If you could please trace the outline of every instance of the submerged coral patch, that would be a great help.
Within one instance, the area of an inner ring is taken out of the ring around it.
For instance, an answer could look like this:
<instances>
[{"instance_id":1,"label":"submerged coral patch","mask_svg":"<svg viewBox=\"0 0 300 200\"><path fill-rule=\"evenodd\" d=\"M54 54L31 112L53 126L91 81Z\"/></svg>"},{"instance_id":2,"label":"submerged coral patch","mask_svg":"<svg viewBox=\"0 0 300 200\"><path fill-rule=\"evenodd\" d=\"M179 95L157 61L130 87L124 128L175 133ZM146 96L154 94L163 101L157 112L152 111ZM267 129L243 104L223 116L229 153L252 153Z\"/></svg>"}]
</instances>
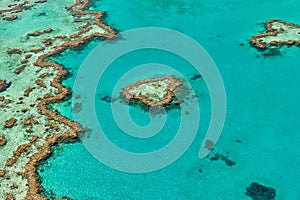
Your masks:
<instances>
[{"instance_id":1,"label":"submerged coral patch","mask_svg":"<svg viewBox=\"0 0 300 200\"><path fill-rule=\"evenodd\" d=\"M252 182L249 187L246 188L246 192L245 194L250 197L254 200L274 200L276 196L276 190L270 187L267 187L260 184L256 182Z\"/></svg>"},{"instance_id":2,"label":"submerged coral patch","mask_svg":"<svg viewBox=\"0 0 300 200\"><path fill-rule=\"evenodd\" d=\"M228 158L229 157L219 153L217 153L212 157L209 159L212 161L221 160L225 162L226 164L227 165L231 167L232 166L236 165L236 162L235 162Z\"/></svg>"}]
</instances>

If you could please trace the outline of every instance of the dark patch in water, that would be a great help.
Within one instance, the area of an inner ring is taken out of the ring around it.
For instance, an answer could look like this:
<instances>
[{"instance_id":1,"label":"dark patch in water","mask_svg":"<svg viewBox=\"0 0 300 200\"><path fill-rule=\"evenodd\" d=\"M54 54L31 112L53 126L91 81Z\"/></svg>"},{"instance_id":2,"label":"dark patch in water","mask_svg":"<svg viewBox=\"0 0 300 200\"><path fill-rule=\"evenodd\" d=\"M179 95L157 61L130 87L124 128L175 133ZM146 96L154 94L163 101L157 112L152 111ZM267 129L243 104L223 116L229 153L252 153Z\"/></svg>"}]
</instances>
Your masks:
<instances>
[{"instance_id":1,"label":"dark patch in water","mask_svg":"<svg viewBox=\"0 0 300 200\"><path fill-rule=\"evenodd\" d=\"M105 96L99 99L102 101L104 101L108 103L112 103L112 100L110 96Z\"/></svg>"},{"instance_id":2,"label":"dark patch in water","mask_svg":"<svg viewBox=\"0 0 300 200\"><path fill-rule=\"evenodd\" d=\"M99 96L100 100L105 102L108 103L112 103L118 100L118 98L113 98L107 95L103 95L101 93Z\"/></svg>"},{"instance_id":3,"label":"dark patch in water","mask_svg":"<svg viewBox=\"0 0 300 200\"><path fill-rule=\"evenodd\" d=\"M82 131L78 132L79 139L80 138L84 138L82 137L89 138L90 138L92 131L93 130L87 127L83 127Z\"/></svg>"},{"instance_id":4,"label":"dark patch in water","mask_svg":"<svg viewBox=\"0 0 300 200\"><path fill-rule=\"evenodd\" d=\"M202 77L200 74L196 74L194 75L189 79L192 80L196 80Z\"/></svg>"},{"instance_id":5,"label":"dark patch in water","mask_svg":"<svg viewBox=\"0 0 300 200\"><path fill-rule=\"evenodd\" d=\"M44 12L40 12L42 13L38 13L37 16L39 17L43 16L47 16L48 15Z\"/></svg>"},{"instance_id":6,"label":"dark patch in water","mask_svg":"<svg viewBox=\"0 0 300 200\"><path fill-rule=\"evenodd\" d=\"M272 48L270 49L266 52L262 53L263 57L267 58L271 57L282 56L281 51L280 52L279 48Z\"/></svg>"},{"instance_id":7,"label":"dark patch in water","mask_svg":"<svg viewBox=\"0 0 300 200\"><path fill-rule=\"evenodd\" d=\"M118 42L120 40L124 40L123 36L120 34L118 34L113 37L113 38L105 40L106 43L112 44Z\"/></svg>"},{"instance_id":8,"label":"dark patch in water","mask_svg":"<svg viewBox=\"0 0 300 200\"><path fill-rule=\"evenodd\" d=\"M237 139L237 140L234 141L238 143L243 143L241 141Z\"/></svg>"},{"instance_id":9,"label":"dark patch in water","mask_svg":"<svg viewBox=\"0 0 300 200\"><path fill-rule=\"evenodd\" d=\"M130 105L128 106L133 106L138 108L144 111L145 112L151 112L152 115L159 114L164 114L169 111L171 110L178 109L178 110L181 109L181 105L179 104L183 103L179 101L174 97L172 101L168 104L161 106L151 107L143 103L139 100L135 99L131 99L128 101L127 99L123 98L121 98L123 103Z\"/></svg>"},{"instance_id":10,"label":"dark patch in water","mask_svg":"<svg viewBox=\"0 0 300 200\"><path fill-rule=\"evenodd\" d=\"M80 103L75 103L74 107L72 109L73 114L74 113L78 113L82 111L82 104Z\"/></svg>"},{"instance_id":11,"label":"dark patch in water","mask_svg":"<svg viewBox=\"0 0 300 200\"><path fill-rule=\"evenodd\" d=\"M245 194L250 197L254 200L274 200L276 196L276 190L270 187L267 187L255 182L252 182L249 187L246 188L246 192Z\"/></svg>"},{"instance_id":12,"label":"dark patch in water","mask_svg":"<svg viewBox=\"0 0 300 200\"><path fill-rule=\"evenodd\" d=\"M233 161L228 158L228 156L223 156L225 155L217 153L212 157L209 159L212 161L223 160L226 164L226 165L230 166L230 167L235 165L237 163Z\"/></svg>"}]
</instances>

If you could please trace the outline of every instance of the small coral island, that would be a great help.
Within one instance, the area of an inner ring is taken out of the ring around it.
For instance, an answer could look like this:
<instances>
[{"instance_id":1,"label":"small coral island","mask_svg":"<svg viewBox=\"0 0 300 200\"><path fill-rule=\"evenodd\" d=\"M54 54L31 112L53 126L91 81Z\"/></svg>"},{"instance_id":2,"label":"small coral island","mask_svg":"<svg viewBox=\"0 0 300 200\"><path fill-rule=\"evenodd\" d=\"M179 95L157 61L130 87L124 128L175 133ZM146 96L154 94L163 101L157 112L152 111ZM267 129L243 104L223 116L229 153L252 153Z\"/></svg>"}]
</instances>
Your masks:
<instances>
[{"instance_id":1,"label":"small coral island","mask_svg":"<svg viewBox=\"0 0 300 200\"><path fill-rule=\"evenodd\" d=\"M182 85L182 83L176 80L175 80L173 76L166 76L162 77L156 78L151 78L143 80L138 81L134 84L130 84L126 87L123 89L122 94L127 100L131 101L135 101L137 100L149 107L160 106L165 106L170 104L175 96L174 92L178 87Z\"/></svg>"},{"instance_id":2,"label":"small coral island","mask_svg":"<svg viewBox=\"0 0 300 200\"><path fill-rule=\"evenodd\" d=\"M250 39L250 43L259 49L263 50L267 48L267 47L276 46L289 45L287 46L295 45L299 45L300 47L300 25L294 24L287 22L279 20L270 20L266 22L266 27L267 31L268 32L255 35Z\"/></svg>"}]
</instances>

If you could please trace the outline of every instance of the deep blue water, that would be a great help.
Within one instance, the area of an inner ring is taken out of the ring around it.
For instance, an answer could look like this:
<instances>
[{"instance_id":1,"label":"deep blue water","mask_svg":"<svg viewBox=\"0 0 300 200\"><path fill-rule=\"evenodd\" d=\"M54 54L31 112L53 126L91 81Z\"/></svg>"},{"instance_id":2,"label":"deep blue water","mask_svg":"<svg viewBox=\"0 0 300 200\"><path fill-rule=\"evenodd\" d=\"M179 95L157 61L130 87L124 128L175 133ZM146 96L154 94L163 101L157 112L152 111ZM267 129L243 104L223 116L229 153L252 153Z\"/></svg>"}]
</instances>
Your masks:
<instances>
[{"instance_id":1,"label":"deep blue water","mask_svg":"<svg viewBox=\"0 0 300 200\"><path fill-rule=\"evenodd\" d=\"M257 182L276 189L277 199L300 199L300 177L299 172L300 158L299 137L300 122L299 118L300 94L299 88L300 72L299 59L300 51L299 47L281 48L281 55L267 57L248 44L248 40L255 34L264 30L263 23L270 19L275 18L300 24L300 2L295 0L281 1L254 1L250 2L234 0L230 1L188 1L166 0L162 1L136 0L129 1L119 0L97 0L91 9L107 12L106 23L121 31L137 27L154 26L169 28L179 31L195 39L206 49L216 63L224 81L228 100L226 123L221 137L210 157L217 153L226 155L237 164L229 167L222 161L200 160L197 155L209 122L210 112L210 100L208 91L202 79L190 82L198 95L201 112L200 129L191 147L182 157L170 166L159 171L146 174L128 174L111 169L102 164L90 155L81 142L70 144L62 144L55 148L54 155L39 168L42 184L45 189L45 194L54 197L66 196L72 199L137 199L153 200L160 199L205 199L250 199L244 193L251 182ZM113 83L132 66L153 61L165 63L180 71L187 79L195 73L189 64L166 53L153 54L156 56L145 56L145 52L137 52L112 64L104 76L95 96L99 120L103 120L107 129L112 130L109 136L115 144L129 150L145 152L165 145L174 135L174 130L178 125L178 110L173 110L168 113L169 119L168 124L159 136L147 146L145 141L138 142L118 135L122 133L112 121L108 103L101 101L99 96L109 95L112 86L109 81ZM93 41L81 50L65 52L53 59L64 65L72 75L62 83L71 88L81 63L84 59L100 41ZM149 120L146 114L135 108L130 109L137 123L146 124ZM53 107L72 119L71 107L67 101ZM240 139L241 143L235 142Z\"/></svg>"}]
</instances>

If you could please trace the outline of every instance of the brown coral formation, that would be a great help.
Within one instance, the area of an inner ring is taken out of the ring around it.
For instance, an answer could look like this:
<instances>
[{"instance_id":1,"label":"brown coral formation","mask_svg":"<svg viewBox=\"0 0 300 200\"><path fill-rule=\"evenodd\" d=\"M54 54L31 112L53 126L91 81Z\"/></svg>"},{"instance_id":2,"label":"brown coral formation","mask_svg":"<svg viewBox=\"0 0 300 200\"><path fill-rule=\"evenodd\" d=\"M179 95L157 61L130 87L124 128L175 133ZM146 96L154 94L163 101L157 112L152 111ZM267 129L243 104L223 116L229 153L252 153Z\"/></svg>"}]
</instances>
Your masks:
<instances>
[{"instance_id":1,"label":"brown coral formation","mask_svg":"<svg viewBox=\"0 0 300 200\"><path fill-rule=\"evenodd\" d=\"M61 35L63 36L57 36L54 38L61 39L66 39L68 37Z\"/></svg>"},{"instance_id":2,"label":"brown coral formation","mask_svg":"<svg viewBox=\"0 0 300 200\"><path fill-rule=\"evenodd\" d=\"M16 163L17 159L17 157L12 157L10 158L6 161L5 167L6 166L7 167L11 166Z\"/></svg>"},{"instance_id":3,"label":"brown coral formation","mask_svg":"<svg viewBox=\"0 0 300 200\"><path fill-rule=\"evenodd\" d=\"M36 31L32 33L29 33L26 35L31 36L38 36L42 33L38 31Z\"/></svg>"},{"instance_id":4,"label":"brown coral formation","mask_svg":"<svg viewBox=\"0 0 300 200\"><path fill-rule=\"evenodd\" d=\"M266 25L267 33L263 33L255 35L251 38L249 42L253 45L259 49L263 50L267 48L267 45L274 46L291 45L300 44L300 39L298 40L282 40L280 39L271 41L267 43L263 39L270 36L274 36L275 37L287 30L281 29L283 28L275 29L273 28L273 24L276 23L280 23L289 27L299 28L300 31L300 26L296 24L294 24L280 20L273 19L266 22Z\"/></svg>"},{"instance_id":5,"label":"brown coral formation","mask_svg":"<svg viewBox=\"0 0 300 200\"><path fill-rule=\"evenodd\" d=\"M35 53L37 53L46 49L43 47L39 47L41 48L31 49L30 52Z\"/></svg>"},{"instance_id":6,"label":"brown coral formation","mask_svg":"<svg viewBox=\"0 0 300 200\"><path fill-rule=\"evenodd\" d=\"M18 187L19 186L13 183L12 183L9 185L11 189L17 189Z\"/></svg>"},{"instance_id":7,"label":"brown coral formation","mask_svg":"<svg viewBox=\"0 0 300 200\"><path fill-rule=\"evenodd\" d=\"M171 76L166 76L164 77L160 77L158 78L141 80L133 84L128 85L122 92L122 94L126 99L130 100L134 99L139 100L143 103L150 107L156 106L160 106L169 104L172 100L174 96L174 90L178 87L182 85L182 83L177 81ZM156 101L151 100L148 96L144 95L136 94L130 91L135 88L136 88L141 85L145 84L149 84L150 85L160 81L164 81L167 80L170 82L168 84L166 93L163 98Z\"/></svg>"},{"instance_id":8,"label":"brown coral formation","mask_svg":"<svg viewBox=\"0 0 300 200\"><path fill-rule=\"evenodd\" d=\"M22 107L21 112L26 113L27 112L27 108L23 108Z\"/></svg>"},{"instance_id":9,"label":"brown coral formation","mask_svg":"<svg viewBox=\"0 0 300 200\"><path fill-rule=\"evenodd\" d=\"M54 30L50 28L49 28L42 31L45 33L50 33Z\"/></svg>"},{"instance_id":10,"label":"brown coral formation","mask_svg":"<svg viewBox=\"0 0 300 200\"><path fill-rule=\"evenodd\" d=\"M36 89L33 87L31 88L27 88L24 92L24 96L28 97L30 93L31 93L33 89Z\"/></svg>"},{"instance_id":11,"label":"brown coral formation","mask_svg":"<svg viewBox=\"0 0 300 200\"><path fill-rule=\"evenodd\" d=\"M23 144L19 146L18 147L16 151L14 152L12 157L7 160L6 165L6 166L10 166L14 165L17 161L19 156L26 151L27 151L28 148L32 146L32 145L38 138L37 136L33 136L29 142L30 143Z\"/></svg>"},{"instance_id":12,"label":"brown coral formation","mask_svg":"<svg viewBox=\"0 0 300 200\"><path fill-rule=\"evenodd\" d=\"M26 54L25 57L25 59L29 59L32 55L33 54Z\"/></svg>"},{"instance_id":13,"label":"brown coral formation","mask_svg":"<svg viewBox=\"0 0 300 200\"><path fill-rule=\"evenodd\" d=\"M39 78L44 78L50 75L49 73L44 73L40 75Z\"/></svg>"},{"instance_id":14,"label":"brown coral formation","mask_svg":"<svg viewBox=\"0 0 300 200\"><path fill-rule=\"evenodd\" d=\"M45 0L29 1L25 1L21 2L19 0L14 2L19 2L21 3L15 3L9 4L7 9L4 9L0 10L0 16L4 17L1 19L8 21L12 21L17 19L19 17L15 14L22 12L23 10L27 10L34 7L37 4L41 3L45 3L47 1Z\"/></svg>"},{"instance_id":15,"label":"brown coral formation","mask_svg":"<svg viewBox=\"0 0 300 200\"><path fill-rule=\"evenodd\" d=\"M22 53L21 50L14 48L12 49L7 50L7 53L10 54L21 54Z\"/></svg>"},{"instance_id":16,"label":"brown coral formation","mask_svg":"<svg viewBox=\"0 0 300 200\"><path fill-rule=\"evenodd\" d=\"M74 132L79 130L78 128L80 127L77 127L74 131L68 133L55 135L56 136L48 136L46 140L46 142L43 146L41 151L38 153L33 155L30 159L29 163L25 166L26 172L26 177L28 180L29 187L29 191L26 198L28 200L33 198L36 199L48 199L38 194L40 186L36 172L36 167L39 161L42 161L45 157L51 153L51 147L59 142L69 138L76 138L77 136L76 132ZM69 121L72 123L74 122Z\"/></svg>"},{"instance_id":17,"label":"brown coral formation","mask_svg":"<svg viewBox=\"0 0 300 200\"><path fill-rule=\"evenodd\" d=\"M28 60L27 59L23 59L22 61L21 59L21 64L24 64L28 62Z\"/></svg>"},{"instance_id":18,"label":"brown coral formation","mask_svg":"<svg viewBox=\"0 0 300 200\"><path fill-rule=\"evenodd\" d=\"M3 20L8 21L13 21L17 19L18 17L15 15L13 15L9 17L4 17Z\"/></svg>"},{"instance_id":19,"label":"brown coral formation","mask_svg":"<svg viewBox=\"0 0 300 200\"><path fill-rule=\"evenodd\" d=\"M6 172L4 170L0 170L0 177L4 177Z\"/></svg>"},{"instance_id":20,"label":"brown coral formation","mask_svg":"<svg viewBox=\"0 0 300 200\"><path fill-rule=\"evenodd\" d=\"M26 126L31 125L32 124L32 120L30 116L29 118L26 119L23 124Z\"/></svg>"},{"instance_id":21,"label":"brown coral formation","mask_svg":"<svg viewBox=\"0 0 300 200\"><path fill-rule=\"evenodd\" d=\"M9 7L13 7L8 9L2 10L0 10L0 15L6 13L16 12L20 12L24 9L22 8L28 3L25 1L21 3L17 5L17 4L9 6Z\"/></svg>"},{"instance_id":22,"label":"brown coral formation","mask_svg":"<svg viewBox=\"0 0 300 200\"><path fill-rule=\"evenodd\" d=\"M0 134L0 147L5 145L7 142L3 135Z\"/></svg>"},{"instance_id":23,"label":"brown coral formation","mask_svg":"<svg viewBox=\"0 0 300 200\"><path fill-rule=\"evenodd\" d=\"M15 198L14 198L12 193L10 193L6 196L6 200L15 200Z\"/></svg>"},{"instance_id":24,"label":"brown coral formation","mask_svg":"<svg viewBox=\"0 0 300 200\"><path fill-rule=\"evenodd\" d=\"M38 86L46 88L46 86L42 80L39 79L34 82L38 85Z\"/></svg>"},{"instance_id":25,"label":"brown coral formation","mask_svg":"<svg viewBox=\"0 0 300 200\"><path fill-rule=\"evenodd\" d=\"M36 31L32 33L29 33L26 35L36 37L46 33L50 33L54 30L50 28L40 31Z\"/></svg>"},{"instance_id":26,"label":"brown coral formation","mask_svg":"<svg viewBox=\"0 0 300 200\"><path fill-rule=\"evenodd\" d=\"M36 1L34 2L36 3L44 3L48 0L38 0Z\"/></svg>"},{"instance_id":27,"label":"brown coral formation","mask_svg":"<svg viewBox=\"0 0 300 200\"><path fill-rule=\"evenodd\" d=\"M25 69L25 65L21 65L21 66L16 69L15 69L14 73L19 74Z\"/></svg>"},{"instance_id":28,"label":"brown coral formation","mask_svg":"<svg viewBox=\"0 0 300 200\"><path fill-rule=\"evenodd\" d=\"M16 118L12 118L6 121L4 126L6 127L4 128L12 128L15 124L17 120Z\"/></svg>"},{"instance_id":29,"label":"brown coral formation","mask_svg":"<svg viewBox=\"0 0 300 200\"><path fill-rule=\"evenodd\" d=\"M44 39L42 42L47 46L48 46L52 45L52 41L49 37L48 39Z\"/></svg>"}]
</instances>

